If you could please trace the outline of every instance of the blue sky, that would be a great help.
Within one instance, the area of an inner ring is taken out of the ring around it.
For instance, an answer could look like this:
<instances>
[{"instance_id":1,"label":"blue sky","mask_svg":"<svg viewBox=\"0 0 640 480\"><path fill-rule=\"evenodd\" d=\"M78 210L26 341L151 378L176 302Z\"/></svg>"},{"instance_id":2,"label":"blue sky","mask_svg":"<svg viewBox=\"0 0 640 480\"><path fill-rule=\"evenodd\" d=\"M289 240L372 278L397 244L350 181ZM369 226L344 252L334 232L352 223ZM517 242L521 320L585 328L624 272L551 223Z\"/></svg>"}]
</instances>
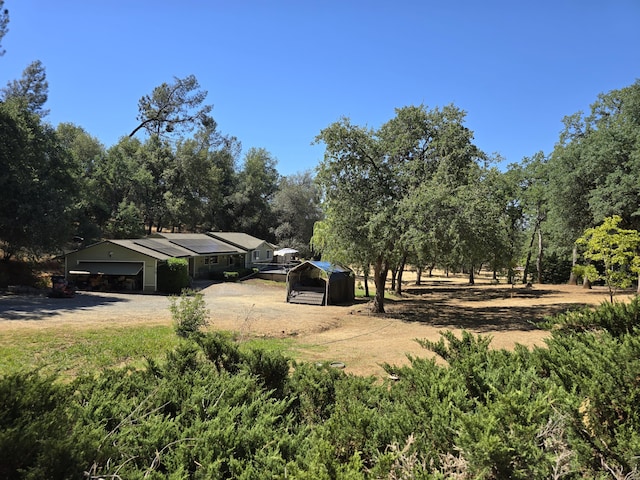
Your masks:
<instances>
[{"instance_id":1,"label":"blue sky","mask_svg":"<svg viewBox=\"0 0 640 480\"><path fill-rule=\"evenodd\" d=\"M499 153L509 164L542 150L550 154L562 128L562 117L580 111L587 111L599 94L628 86L640 77L640 0L441 1L255 0L186 0L182 2L159 0L4 0L10 12L9 32L1 43L7 53L0 60L0 86L20 76L24 68L35 59L44 62L49 83L49 123L75 122L108 147L135 128L138 99L163 82L194 73L205 91L220 131L240 139L244 153L251 147L266 148L278 161L278 172L287 175L314 168L321 161L324 149L311 143L322 128L346 115L355 124L376 128L394 116L394 108L423 104L432 109L452 103L467 112L466 126L474 131L476 145L488 154Z\"/></svg>"}]
</instances>

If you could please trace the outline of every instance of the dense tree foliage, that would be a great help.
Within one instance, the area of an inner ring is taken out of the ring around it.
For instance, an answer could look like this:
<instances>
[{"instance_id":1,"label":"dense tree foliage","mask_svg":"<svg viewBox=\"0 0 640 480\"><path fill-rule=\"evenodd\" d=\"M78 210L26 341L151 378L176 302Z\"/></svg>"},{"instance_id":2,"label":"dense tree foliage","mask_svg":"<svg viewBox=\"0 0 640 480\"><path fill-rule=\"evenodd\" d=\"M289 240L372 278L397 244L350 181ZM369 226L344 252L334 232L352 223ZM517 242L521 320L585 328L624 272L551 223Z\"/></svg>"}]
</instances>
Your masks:
<instances>
[{"instance_id":1,"label":"dense tree foliage","mask_svg":"<svg viewBox=\"0 0 640 480\"><path fill-rule=\"evenodd\" d=\"M373 312L384 312L384 291L388 270L403 264L411 251L422 254L429 249L436 255L435 249L441 247L447 250L439 259L453 255L457 245L458 264L466 264L473 271L483 237L467 225L452 229L453 218L463 221L455 212L466 209L468 222L482 222L477 212L470 212L470 198L464 198L474 187L465 188L469 183L471 171L484 156L472 143L472 133L463 125L465 113L453 106L430 110L423 106L397 109L396 116L376 131L352 125L346 118L325 128L316 139L326 145L325 157L318 170L318 181L321 186L326 218L313 237L314 245L328 257L362 265L372 265L376 290ZM447 240L429 245L430 241L442 239L446 235ZM442 230L434 231L434 224L442 226ZM453 215L441 222L447 214ZM439 205L436 198L446 205Z\"/></svg>"},{"instance_id":2,"label":"dense tree foliage","mask_svg":"<svg viewBox=\"0 0 640 480\"><path fill-rule=\"evenodd\" d=\"M309 258L313 256L309 240L312 236L314 225L324 217L320 208L320 192L310 171L280 178L279 187L273 198L272 202L275 218L275 227L274 231L275 239L278 244L297 249L301 258Z\"/></svg>"},{"instance_id":3,"label":"dense tree foliage","mask_svg":"<svg viewBox=\"0 0 640 480\"><path fill-rule=\"evenodd\" d=\"M7 85L0 93L0 101L6 101L12 98L22 98L26 103L29 111L43 117L48 115L49 111L43 107L48 98L48 83L46 79L46 71L44 66L41 61L37 60L26 67L21 78L10 82Z\"/></svg>"},{"instance_id":4,"label":"dense tree foliage","mask_svg":"<svg viewBox=\"0 0 640 480\"><path fill-rule=\"evenodd\" d=\"M0 179L0 244L5 260L23 252L35 256L56 250L56 246L69 241L73 209L76 199L76 166L67 150L61 148L55 130L42 122L39 116L30 111L24 99L16 97L0 103L0 169L3 173Z\"/></svg>"},{"instance_id":5,"label":"dense tree foliage","mask_svg":"<svg viewBox=\"0 0 640 480\"><path fill-rule=\"evenodd\" d=\"M38 203L27 186L40 174L29 170L4 177L5 194L21 204L24 223L19 227L6 208L2 250L5 257L32 252L55 253L71 238L88 243L101 238L135 237L163 230L181 231L236 230L300 250L305 257L314 254L349 264L367 276L370 271L377 286L373 311L384 311L384 289L389 270L397 293L402 293L402 273L406 265L429 272L437 265L447 271L466 272L471 283L480 268L491 269L497 282L502 274L512 283L519 266L523 268L522 282L564 281L578 259L575 240L609 216L620 215L623 228L638 229L640 214L638 178L640 174L640 82L599 96L588 115L578 113L567 117L558 145L550 155L539 152L503 171L491 166L491 160L473 144L473 133L464 125L465 112L452 105L430 110L421 105L398 108L394 117L377 129L358 127L345 118L323 129L315 139L327 148L315 178L310 172L280 178L275 157L262 148L251 148L241 157L241 144L233 137L220 132L206 102L206 93L193 75L162 84L140 99L137 128L107 148L79 126L63 122L54 130L43 121L48 90L44 65L35 60L17 81L9 82L0 95L7 130L7 115L32 121L34 132L47 131L46 141L39 141L23 121L22 136L8 132L3 138L2 161L8 172L22 171L30 163L25 154L36 151L48 161L65 173L37 184L41 207L26 209L27 202ZM50 228L35 230L36 219L43 225L55 197L60 218ZM8 14L0 17L5 33ZM147 135L134 137L142 129Z\"/></svg>"},{"instance_id":6,"label":"dense tree foliage","mask_svg":"<svg viewBox=\"0 0 640 480\"><path fill-rule=\"evenodd\" d=\"M407 366L385 365L394 378L386 381L347 375L326 365L296 363L269 351L243 348L220 333L197 333L195 324L175 351L168 352L165 362L150 362L142 369L112 369L64 383L29 372L0 377L0 472L2 478L299 478L312 479L443 478L522 479L577 478L636 478L640 472L640 412L636 406L640 395L640 298L628 303L605 304L597 309L564 314L546 321L551 333L544 348L517 348L513 351L491 349L489 337L444 332L439 342L420 340L426 355L412 358ZM179 318L204 318L206 314L191 314L199 308L197 298Z\"/></svg>"},{"instance_id":7,"label":"dense tree foliage","mask_svg":"<svg viewBox=\"0 0 640 480\"><path fill-rule=\"evenodd\" d=\"M592 107L589 115L584 115L580 112L565 118L565 128L556 147L549 159L549 210L551 225L557 232L565 249L571 249L574 241L587 229L601 223L607 217L618 215L622 218L623 226L637 230L640 225L640 184L637 180L640 176L640 81L636 81L632 86L600 95Z\"/></svg>"},{"instance_id":8,"label":"dense tree foliage","mask_svg":"<svg viewBox=\"0 0 640 480\"><path fill-rule=\"evenodd\" d=\"M598 272L596 266L592 263L588 265L592 278L604 280L609 290L611 303L615 294L619 289L631 287L633 281L640 272L640 234L637 230L623 229L619 225L623 219L619 216L604 218L602 225L588 229L584 233L576 242L583 250L582 255L588 262L596 262L600 264L602 273Z\"/></svg>"},{"instance_id":9,"label":"dense tree foliage","mask_svg":"<svg viewBox=\"0 0 640 480\"><path fill-rule=\"evenodd\" d=\"M232 205L234 221L234 229L243 232L251 232L259 238L272 239L272 229L276 219L273 212L272 204L273 198L278 189L279 177L276 167L277 162L269 152L262 148L251 148L245 155L242 167L238 175L236 189L232 197Z\"/></svg>"}]
</instances>

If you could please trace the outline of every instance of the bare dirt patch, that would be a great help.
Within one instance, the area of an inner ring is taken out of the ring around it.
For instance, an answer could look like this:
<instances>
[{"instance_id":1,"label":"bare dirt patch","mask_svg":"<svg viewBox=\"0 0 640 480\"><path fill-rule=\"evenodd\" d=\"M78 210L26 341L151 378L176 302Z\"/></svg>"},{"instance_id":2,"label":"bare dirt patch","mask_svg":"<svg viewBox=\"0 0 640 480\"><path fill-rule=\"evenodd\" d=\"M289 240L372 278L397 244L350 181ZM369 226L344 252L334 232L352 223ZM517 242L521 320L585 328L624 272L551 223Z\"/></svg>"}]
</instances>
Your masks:
<instances>
[{"instance_id":1,"label":"bare dirt patch","mask_svg":"<svg viewBox=\"0 0 640 480\"><path fill-rule=\"evenodd\" d=\"M254 280L238 283L205 284L202 290L211 313L211 328L236 332L242 337L266 337L289 338L294 342L298 358L309 361L338 361L346 364L346 371L355 374L383 375L382 363L405 364L407 355L422 356L430 355L414 341L418 338L437 340L443 330L460 331L464 329L476 334L490 335L495 348L513 348L514 344L542 345L548 333L535 327L535 323L546 316L589 305L597 305L608 299L607 290L600 286L587 291L580 287L563 285L535 285L532 289L522 286L492 285L486 280L469 287L462 278L432 277L419 287L407 282L403 298L387 301L385 315L370 315L367 300L359 300L353 305L320 307L285 303L285 285ZM167 325L171 323L168 298L161 295L138 295L115 293L80 292L72 299L50 299L45 296L13 295L0 295L0 333L14 329L40 329L53 328L84 329L128 325Z\"/></svg>"}]
</instances>

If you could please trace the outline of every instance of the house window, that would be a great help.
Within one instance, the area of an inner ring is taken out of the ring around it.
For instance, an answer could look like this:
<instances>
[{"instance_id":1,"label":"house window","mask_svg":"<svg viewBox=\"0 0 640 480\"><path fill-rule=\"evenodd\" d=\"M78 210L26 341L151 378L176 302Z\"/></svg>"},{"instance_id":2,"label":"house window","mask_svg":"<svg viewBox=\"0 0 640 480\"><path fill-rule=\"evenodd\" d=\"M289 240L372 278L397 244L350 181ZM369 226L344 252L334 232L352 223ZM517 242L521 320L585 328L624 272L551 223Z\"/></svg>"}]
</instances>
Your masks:
<instances>
[{"instance_id":1,"label":"house window","mask_svg":"<svg viewBox=\"0 0 640 480\"><path fill-rule=\"evenodd\" d=\"M231 256L229 256L228 259L228 265L231 266L234 264L234 258Z\"/></svg>"},{"instance_id":2,"label":"house window","mask_svg":"<svg viewBox=\"0 0 640 480\"><path fill-rule=\"evenodd\" d=\"M260 252L258 250L254 250L253 253L253 259L255 260L259 260L260 258Z\"/></svg>"},{"instance_id":3,"label":"house window","mask_svg":"<svg viewBox=\"0 0 640 480\"><path fill-rule=\"evenodd\" d=\"M204 257L204 264L207 265L213 265L218 264L218 256L207 256L209 257Z\"/></svg>"},{"instance_id":4,"label":"house window","mask_svg":"<svg viewBox=\"0 0 640 480\"><path fill-rule=\"evenodd\" d=\"M267 260L271 259L271 254L273 253L269 250L267 250L266 255Z\"/></svg>"}]
</instances>

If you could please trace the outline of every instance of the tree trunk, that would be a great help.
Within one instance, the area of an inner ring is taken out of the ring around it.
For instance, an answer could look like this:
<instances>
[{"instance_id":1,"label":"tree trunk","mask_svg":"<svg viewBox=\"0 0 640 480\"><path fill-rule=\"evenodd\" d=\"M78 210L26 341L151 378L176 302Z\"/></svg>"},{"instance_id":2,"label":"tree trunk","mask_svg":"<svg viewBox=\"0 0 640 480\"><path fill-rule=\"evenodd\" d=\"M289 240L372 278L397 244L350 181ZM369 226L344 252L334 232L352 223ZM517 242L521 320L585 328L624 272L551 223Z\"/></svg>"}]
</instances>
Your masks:
<instances>
[{"instance_id":1,"label":"tree trunk","mask_svg":"<svg viewBox=\"0 0 640 480\"><path fill-rule=\"evenodd\" d=\"M416 286L420 286L421 284L422 268L423 267L419 266L417 267L416 268L416 280L415 284Z\"/></svg>"},{"instance_id":2,"label":"tree trunk","mask_svg":"<svg viewBox=\"0 0 640 480\"><path fill-rule=\"evenodd\" d=\"M542 274L543 252L543 240L541 228L538 228L538 253L536 261L537 277L537 283L542 285Z\"/></svg>"},{"instance_id":3,"label":"tree trunk","mask_svg":"<svg viewBox=\"0 0 640 480\"><path fill-rule=\"evenodd\" d=\"M372 309L372 313L385 313L384 306L384 301L385 287L387 275L389 269L388 262L380 257L374 262L374 281L376 289L376 293L374 299Z\"/></svg>"},{"instance_id":4,"label":"tree trunk","mask_svg":"<svg viewBox=\"0 0 640 480\"><path fill-rule=\"evenodd\" d=\"M523 273L523 278L522 283L527 285L528 281L528 277L531 259L532 251L533 246L537 229L537 224L533 232L528 249L526 261Z\"/></svg>"},{"instance_id":5,"label":"tree trunk","mask_svg":"<svg viewBox=\"0 0 640 480\"><path fill-rule=\"evenodd\" d=\"M472 264L470 269L469 276L469 285L473 285L475 284L474 269L474 265Z\"/></svg>"},{"instance_id":6,"label":"tree trunk","mask_svg":"<svg viewBox=\"0 0 640 480\"><path fill-rule=\"evenodd\" d=\"M399 266L397 270L397 282L395 291L397 295L401 296L402 294L402 278L404 269L406 264L407 254L405 253L402 258Z\"/></svg>"},{"instance_id":7,"label":"tree trunk","mask_svg":"<svg viewBox=\"0 0 640 480\"><path fill-rule=\"evenodd\" d=\"M568 282L569 285L577 285L578 281L577 280L577 275L574 273L573 268L574 267L576 266L578 257L577 248L578 247L574 244L572 252L572 268L570 275Z\"/></svg>"},{"instance_id":8,"label":"tree trunk","mask_svg":"<svg viewBox=\"0 0 640 480\"><path fill-rule=\"evenodd\" d=\"M428 266L428 276L430 279L433 275L433 270L435 267L435 263L433 263ZM447 271L447 277L448 275L448 269Z\"/></svg>"},{"instance_id":9,"label":"tree trunk","mask_svg":"<svg viewBox=\"0 0 640 480\"><path fill-rule=\"evenodd\" d=\"M497 258L497 254L494 254L494 256L492 264L492 279L493 283L498 283L497 270L497 266L498 262Z\"/></svg>"},{"instance_id":10,"label":"tree trunk","mask_svg":"<svg viewBox=\"0 0 640 480\"><path fill-rule=\"evenodd\" d=\"M587 278L586 274L585 276L584 274L582 287L585 289L590 289L592 288L591 281Z\"/></svg>"},{"instance_id":11,"label":"tree trunk","mask_svg":"<svg viewBox=\"0 0 640 480\"><path fill-rule=\"evenodd\" d=\"M396 278L398 270L397 267L395 267L391 269L391 275L392 273L391 280L391 290L394 291L395 291L396 287Z\"/></svg>"},{"instance_id":12,"label":"tree trunk","mask_svg":"<svg viewBox=\"0 0 640 480\"><path fill-rule=\"evenodd\" d=\"M368 282L369 278L369 269L368 266L364 273L364 284L365 296L366 298L370 297L369 286Z\"/></svg>"}]
</instances>

